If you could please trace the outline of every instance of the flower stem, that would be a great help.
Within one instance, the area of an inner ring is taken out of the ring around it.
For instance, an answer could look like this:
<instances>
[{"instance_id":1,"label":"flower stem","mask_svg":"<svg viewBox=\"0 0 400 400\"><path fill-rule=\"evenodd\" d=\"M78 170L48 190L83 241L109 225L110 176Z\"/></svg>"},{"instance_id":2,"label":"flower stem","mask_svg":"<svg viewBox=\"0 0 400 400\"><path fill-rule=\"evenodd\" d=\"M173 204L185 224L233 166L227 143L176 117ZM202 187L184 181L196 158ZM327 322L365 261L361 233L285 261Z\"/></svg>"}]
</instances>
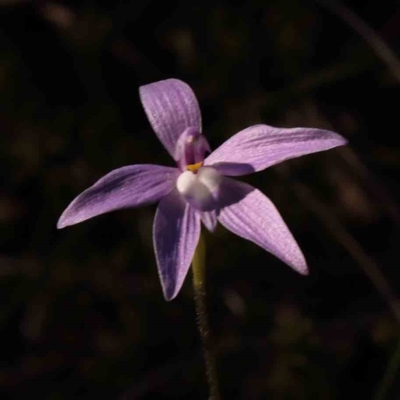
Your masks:
<instances>
[{"instance_id":1,"label":"flower stem","mask_svg":"<svg viewBox=\"0 0 400 400\"><path fill-rule=\"evenodd\" d=\"M197 318L197 322L203 346L203 353L205 361L206 372L210 393L210 400L221 400L219 392L219 388L217 375L216 362L214 354L214 344L211 335L206 305L205 274L205 243L201 235L196 249L192 264L194 295Z\"/></svg>"}]
</instances>

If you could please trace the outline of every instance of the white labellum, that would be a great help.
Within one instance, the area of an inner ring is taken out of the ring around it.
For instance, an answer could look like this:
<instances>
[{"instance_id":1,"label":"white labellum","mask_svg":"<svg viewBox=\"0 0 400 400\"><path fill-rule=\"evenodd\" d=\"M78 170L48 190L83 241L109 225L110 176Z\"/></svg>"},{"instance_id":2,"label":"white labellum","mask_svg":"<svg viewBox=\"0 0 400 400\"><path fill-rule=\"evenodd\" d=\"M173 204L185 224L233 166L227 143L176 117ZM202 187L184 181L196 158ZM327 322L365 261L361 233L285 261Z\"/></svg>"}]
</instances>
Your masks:
<instances>
[{"instance_id":1,"label":"white labellum","mask_svg":"<svg viewBox=\"0 0 400 400\"><path fill-rule=\"evenodd\" d=\"M178 177L176 185L177 189L187 200L190 204L197 208L202 210L211 208L215 200L213 195L219 187L222 177L213 167L201 167L196 174L191 171L185 171Z\"/></svg>"}]
</instances>

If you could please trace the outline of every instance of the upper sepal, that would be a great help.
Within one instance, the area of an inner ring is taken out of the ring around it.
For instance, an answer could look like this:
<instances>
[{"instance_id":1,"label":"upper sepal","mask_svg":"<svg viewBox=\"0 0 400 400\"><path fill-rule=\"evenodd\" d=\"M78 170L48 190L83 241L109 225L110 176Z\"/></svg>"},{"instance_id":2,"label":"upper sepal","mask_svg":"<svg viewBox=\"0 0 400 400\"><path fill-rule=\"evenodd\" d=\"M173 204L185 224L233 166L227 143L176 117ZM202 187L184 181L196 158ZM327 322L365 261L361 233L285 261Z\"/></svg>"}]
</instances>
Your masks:
<instances>
[{"instance_id":1,"label":"upper sepal","mask_svg":"<svg viewBox=\"0 0 400 400\"><path fill-rule=\"evenodd\" d=\"M194 128L197 132L201 132L201 114L197 99L191 88L186 83L176 79L167 79L139 87L140 98L145 111L151 125L158 137L173 158L175 157L177 141L187 128Z\"/></svg>"}]
</instances>

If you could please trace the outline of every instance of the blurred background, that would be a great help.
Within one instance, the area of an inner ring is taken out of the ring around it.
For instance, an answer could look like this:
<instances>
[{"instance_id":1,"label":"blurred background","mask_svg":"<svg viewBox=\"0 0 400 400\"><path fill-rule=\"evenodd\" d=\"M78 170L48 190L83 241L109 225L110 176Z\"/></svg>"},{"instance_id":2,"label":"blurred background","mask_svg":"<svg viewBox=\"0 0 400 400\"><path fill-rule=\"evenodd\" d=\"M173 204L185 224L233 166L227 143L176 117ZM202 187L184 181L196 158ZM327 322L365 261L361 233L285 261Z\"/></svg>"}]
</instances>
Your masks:
<instances>
[{"instance_id":1,"label":"blurred background","mask_svg":"<svg viewBox=\"0 0 400 400\"><path fill-rule=\"evenodd\" d=\"M311 269L310 277L302 277L263 250L219 227L214 235L206 232L208 303L212 328L215 336L223 399L272 400L399 399L400 253L400 206L399 88L400 4L397 0L334 3L305 0L262 0L201 2L140 0L120 1L34 1L0 0L0 399L207 399L208 392L196 323L190 278L177 298L170 303L163 300L152 246L151 231L155 206L111 213L57 232L56 220L74 197L112 169L135 163L174 165L147 122L138 95L138 86L170 77L183 79L194 89L202 109L204 131L213 149L241 129L260 122L283 127L309 126L335 130L350 140L349 146L292 160L244 179L262 190L275 203L302 248Z\"/></svg>"}]
</instances>

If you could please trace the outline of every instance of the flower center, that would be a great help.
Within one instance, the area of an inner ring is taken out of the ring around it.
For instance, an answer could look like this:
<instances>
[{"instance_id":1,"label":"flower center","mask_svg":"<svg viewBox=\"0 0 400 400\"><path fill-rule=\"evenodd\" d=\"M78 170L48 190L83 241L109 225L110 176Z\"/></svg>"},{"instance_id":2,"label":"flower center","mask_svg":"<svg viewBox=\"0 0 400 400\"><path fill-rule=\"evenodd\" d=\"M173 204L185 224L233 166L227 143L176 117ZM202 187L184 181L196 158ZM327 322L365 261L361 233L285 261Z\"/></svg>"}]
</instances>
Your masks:
<instances>
[{"instance_id":1,"label":"flower center","mask_svg":"<svg viewBox=\"0 0 400 400\"><path fill-rule=\"evenodd\" d=\"M176 160L181 171L186 171L187 169L194 172L200 168L205 158L205 154L211 150L205 137L197 129L190 127L185 130L181 135L178 140L176 147L174 158Z\"/></svg>"},{"instance_id":2,"label":"flower center","mask_svg":"<svg viewBox=\"0 0 400 400\"><path fill-rule=\"evenodd\" d=\"M194 173L198 173L196 172L198 171L201 166L202 168L203 162L197 162L199 163L187 165L187 169L192 172Z\"/></svg>"},{"instance_id":3,"label":"flower center","mask_svg":"<svg viewBox=\"0 0 400 400\"><path fill-rule=\"evenodd\" d=\"M203 211L209 211L215 208L216 202L216 198L222 177L214 168L198 166L196 164L188 166L188 170L181 173L177 180L176 187L180 194L194 207ZM191 166L198 173L192 172Z\"/></svg>"}]
</instances>

